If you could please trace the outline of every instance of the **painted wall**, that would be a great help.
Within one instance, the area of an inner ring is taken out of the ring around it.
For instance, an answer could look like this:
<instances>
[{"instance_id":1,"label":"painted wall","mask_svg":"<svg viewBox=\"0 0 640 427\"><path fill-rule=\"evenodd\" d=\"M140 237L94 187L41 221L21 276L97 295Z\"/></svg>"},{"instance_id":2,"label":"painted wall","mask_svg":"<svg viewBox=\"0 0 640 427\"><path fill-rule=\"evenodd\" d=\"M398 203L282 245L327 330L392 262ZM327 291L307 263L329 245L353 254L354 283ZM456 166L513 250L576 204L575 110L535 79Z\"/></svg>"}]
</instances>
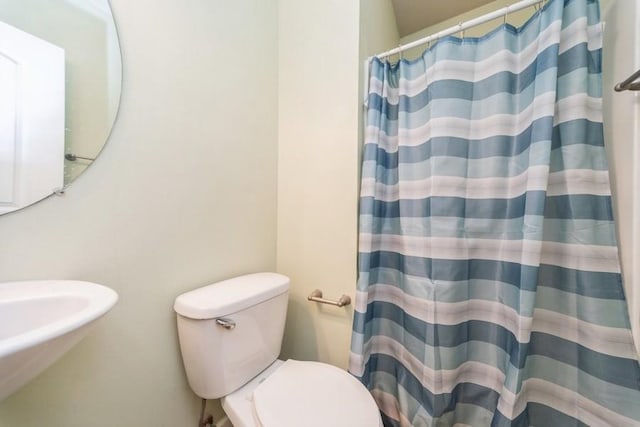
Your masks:
<instances>
[{"instance_id":1,"label":"painted wall","mask_svg":"<svg viewBox=\"0 0 640 427\"><path fill-rule=\"evenodd\" d=\"M355 282L357 203L358 104L359 2L296 0L279 0L278 51L279 97L278 120L279 142L278 165L278 271L290 277L292 282L283 350L284 357L324 361L346 367L352 317L351 307L341 309L307 302L307 295L316 288L321 289L327 298L337 298L343 293L352 293Z\"/></svg>"},{"instance_id":2,"label":"painted wall","mask_svg":"<svg viewBox=\"0 0 640 427\"><path fill-rule=\"evenodd\" d=\"M169 427L197 425L200 403L186 383L177 341L173 301L178 294L217 280L244 273L276 269L277 109L277 0L211 1L111 0L123 47L124 81L121 110L110 143L95 164L60 198L51 198L30 208L0 217L0 281L45 278L80 279L105 284L118 292L121 300L78 346L32 383L0 404L0 427L79 427L146 426Z\"/></svg>"},{"instance_id":3,"label":"painted wall","mask_svg":"<svg viewBox=\"0 0 640 427\"><path fill-rule=\"evenodd\" d=\"M626 92L617 93L613 89L615 84L626 79L636 70L640 69L640 3L626 0L608 0L601 3L602 18L606 23L603 50L603 93L605 142L607 148L613 196L614 214L616 221L625 290L630 313L630 319L637 351L640 347L640 267L637 260L640 255L640 173L638 167L640 163L640 93Z\"/></svg>"},{"instance_id":4,"label":"painted wall","mask_svg":"<svg viewBox=\"0 0 640 427\"><path fill-rule=\"evenodd\" d=\"M356 278L358 170L359 160L359 116L361 105L361 66L364 56L387 47L387 37L393 38L391 45L397 44L397 33L389 0L369 0L361 2L294 0L279 0L279 101L278 212L278 271L291 277L293 285L291 292L283 352L284 357L325 361L345 368L347 364L352 322L352 307L340 308L308 302L307 297L315 288L322 289L326 298L337 298L343 294L354 296Z\"/></svg>"},{"instance_id":5,"label":"painted wall","mask_svg":"<svg viewBox=\"0 0 640 427\"><path fill-rule=\"evenodd\" d=\"M400 44L400 39L396 23L395 14L391 0L366 0L361 3L360 10L360 57L363 59L386 50L396 47Z\"/></svg>"}]
</instances>

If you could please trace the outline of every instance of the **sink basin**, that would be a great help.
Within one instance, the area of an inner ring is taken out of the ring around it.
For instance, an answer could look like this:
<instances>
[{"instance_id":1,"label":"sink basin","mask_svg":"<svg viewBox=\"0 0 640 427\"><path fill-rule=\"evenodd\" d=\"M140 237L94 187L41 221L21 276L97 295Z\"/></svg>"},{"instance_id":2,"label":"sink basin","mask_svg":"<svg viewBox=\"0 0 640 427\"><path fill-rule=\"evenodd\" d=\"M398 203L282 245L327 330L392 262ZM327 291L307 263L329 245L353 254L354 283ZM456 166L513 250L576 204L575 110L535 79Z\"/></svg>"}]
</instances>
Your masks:
<instances>
[{"instance_id":1,"label":"sink basin","mask_svg":"<svg viewBox=\"0 0 640 427\"><path fill-rule=\"evenodd\" d=\"M91 282L59 280L40 280L0 283L0 402L35 377L59 358L85 336L91 324L111 309L119 298L112 289Z\"/></svg>"}]
</instances>

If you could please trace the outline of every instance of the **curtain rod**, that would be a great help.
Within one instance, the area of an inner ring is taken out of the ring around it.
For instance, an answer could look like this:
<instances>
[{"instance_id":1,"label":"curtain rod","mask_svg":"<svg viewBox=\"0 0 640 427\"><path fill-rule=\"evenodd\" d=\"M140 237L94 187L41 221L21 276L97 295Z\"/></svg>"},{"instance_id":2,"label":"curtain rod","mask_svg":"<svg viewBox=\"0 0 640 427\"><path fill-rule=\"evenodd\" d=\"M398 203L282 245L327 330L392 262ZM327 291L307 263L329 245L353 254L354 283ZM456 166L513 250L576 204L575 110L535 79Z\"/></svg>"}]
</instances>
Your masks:
<instances>
[{"instance_id":1,"label":"curtain rod","mask_svg":"<svg viewBox=\"0 0 640 427\"><path fill-rule=\"evenodd\" d=\"M458 24L431 35L406 44L368 58L368 62L375 57L382 59L402 52L408 49L416 47L447 36L485 23L502 16L506 17L510 13L515 12L545 1L546 0L523 0L476 18Z\"/></svg>"}]
</instances>

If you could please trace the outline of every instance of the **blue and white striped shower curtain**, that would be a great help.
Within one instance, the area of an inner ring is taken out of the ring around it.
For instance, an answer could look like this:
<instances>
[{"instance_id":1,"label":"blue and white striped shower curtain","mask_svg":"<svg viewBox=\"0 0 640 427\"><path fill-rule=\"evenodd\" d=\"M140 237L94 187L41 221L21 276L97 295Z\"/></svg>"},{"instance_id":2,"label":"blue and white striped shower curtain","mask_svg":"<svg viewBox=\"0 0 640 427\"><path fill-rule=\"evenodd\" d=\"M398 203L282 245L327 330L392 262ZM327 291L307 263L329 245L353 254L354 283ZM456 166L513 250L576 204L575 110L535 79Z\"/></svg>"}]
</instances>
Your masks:
<instances>
[{"instance_id":1,"label":"blue and white striped shower curtain","mask_svg":"<svg viewBox=\"0 0 640 427\"><path fill-rule=\"evenodd\" d=\"M602 30L597 0L551 0L520 29L506 25L481 38L444 38L415 61L402 60L397 66L374 59L371 68L360 204L359 275L349 370L367 385L381 408L386 426L640 426L640 371L632 339L619 267L602 130L601 69Z\"/></svg>"}]
</instances>

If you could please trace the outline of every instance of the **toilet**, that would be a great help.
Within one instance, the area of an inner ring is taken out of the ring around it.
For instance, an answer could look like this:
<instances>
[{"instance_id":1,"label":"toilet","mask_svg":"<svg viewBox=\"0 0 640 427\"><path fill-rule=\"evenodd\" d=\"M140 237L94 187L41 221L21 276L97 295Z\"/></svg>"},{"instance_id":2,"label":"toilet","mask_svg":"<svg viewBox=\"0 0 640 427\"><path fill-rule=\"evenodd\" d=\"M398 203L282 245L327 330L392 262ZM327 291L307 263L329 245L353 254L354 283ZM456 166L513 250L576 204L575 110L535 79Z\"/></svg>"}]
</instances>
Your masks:
<instances>
[{"instance_id":1,"label":"toilet","mask_svg":"<svg viewBox=\"0 0 640 427\"><path fill-rule=\"evenodd\" d=\"M177 314L178 334L183 361L189 385L196 394L205 399L220 399L224 410L234 427L382 427L382 420L374 399L366 388L346 371L325 363L308 361L278 360L284 331L290 278L276 273L255 273L219 282L183 294L176 298L174 308Z\"/></svg>"}]
</instances>

